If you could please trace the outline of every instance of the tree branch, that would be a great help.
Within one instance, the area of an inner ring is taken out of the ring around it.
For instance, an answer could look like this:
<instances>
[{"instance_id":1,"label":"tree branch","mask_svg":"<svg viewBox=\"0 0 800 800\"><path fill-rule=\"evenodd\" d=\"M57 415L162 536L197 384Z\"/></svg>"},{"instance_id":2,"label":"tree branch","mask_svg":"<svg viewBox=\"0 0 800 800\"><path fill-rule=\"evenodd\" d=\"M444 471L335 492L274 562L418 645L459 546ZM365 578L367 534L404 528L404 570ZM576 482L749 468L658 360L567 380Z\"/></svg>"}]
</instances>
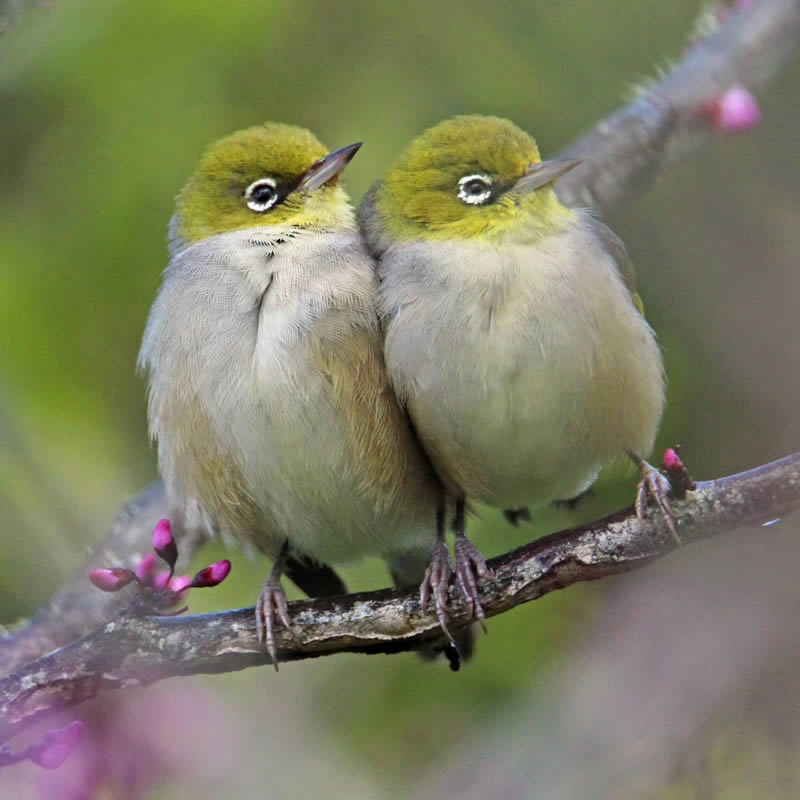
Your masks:
<instances>
[{"instance_id":1,"label":"tree branch","mask_svg":"<svg viewBox=\"0 0 800 800\"><path fill-rule=\"evenodd\" d=\"M737 82L755 90L765 86L794 55L800 42L800 0L762 0L732 14L716 33L694 44L663 78L648 85L638 97L600 122L558 155L564 158L580 158L585 162L558 181L558 195L567 205L589 207L603 215L646 190L662 169L701 146L715 131L697 112L703 104L718 97Z\"/></svg>"},{"instance_id":2,"label":"tree branch","mask_svg":"<svg viewBox=\"0 0 800 800\"><path fill-rule=\"evenodd\" d=\"M0 639L0 674L7 674L19 666L92 631L121 612L131 599L124 594L99 592L86 582L90 568L114 565L134 569L142 555L150 550L153 529L158 520L169 515L163 485L157 481L124 504L106 534L87 559L24 627ZM173 519L172 528L180 550L179 569L190 560L191 556L208 538L201 528L181 519Z\"/></svg>"},{"instance_id":3,"label":"tree branch","mask_svg":"<svg viewBox=\"0 0 800 800\"><path fill-rule=\"evenodd\" d=\"M568 205L589 206L604 214L646 189L658 172L704 142L713 131L697 116L697 108L739 81L752 89L764 86L787 62L800 42L800 0L761 0L732 14L715 34L693 45L663 78L651 84L640 96L600 122L560 154L564 157L580 157L586 162L559 181L559 194ZM153 523L168 513L161 485L148 487L126 504L96 550L28 624L0 641L0 674L6 674L22 664L93 630L101 620L108 620L120 611L121 596L88 591L85 576L90 568L112 564L131 567L142 552L148 551ZM183 557L188 558L206 538L197 528L173 519L173 529Z\"/></svg>"},{"instance_id":4,"label":"tree branch","mask_svg":"<svg viewBox=\"0 0 800 800\"><path fill-rule=\"evenodd\" d=\"M254 608L182 617L142 617L128 611L84 638L35 661L0 682L0 743L50 711L77 704L107 690L144 685L173 676L233 671L269 663L256 637ZM482 604L489 618L567 586L641 568L677 547L656 513L641 526L630 508L595 522L548 536L492 560L493 577L481 582ZM391 653L417 649L424 643L440 636L436 614L420 607L417 591L386 590L290 603L290 615L297 632L297 639L281 627L278 632L280 659L291 661L344 652ZM684 545L750 525L759 532L800 507L800 457L799 453L741 474L702 483L675 507L677 523ZM470 623L462 597L451 583L449 598L452 610L451 626L454 630Z\"/></svg>"}]
</instances>

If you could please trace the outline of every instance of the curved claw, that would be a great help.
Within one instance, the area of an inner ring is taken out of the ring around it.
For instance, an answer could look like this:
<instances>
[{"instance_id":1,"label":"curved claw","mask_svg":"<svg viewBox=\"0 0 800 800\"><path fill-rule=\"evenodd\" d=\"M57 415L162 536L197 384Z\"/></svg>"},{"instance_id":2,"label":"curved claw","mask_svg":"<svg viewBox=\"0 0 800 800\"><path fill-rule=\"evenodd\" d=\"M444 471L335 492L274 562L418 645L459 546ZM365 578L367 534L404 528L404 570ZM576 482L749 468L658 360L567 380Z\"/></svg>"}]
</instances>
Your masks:
<instances>
[{"instance_id":1,"label":"curved claw","mask_svg":"<svg viewBox=\"0 0 800 800\"><path fill-rule=\"evenodd\" d=\"M452 570L449 553L445 542L438 542L432 553L420 587L420 600L422 608L426 607L432 594L434 599L436 612L440 626L450 642L454 644L454 640L447 627L449 616L447 608L447 593Z\"/></svg>"},{"instance_id":2,"label":"curved claw","mask_svg":"<svg viewBox=\"0 0 800 800\"><path fill-rule=\"evenodd\" d=\"M256 605L256 625L258 641L263 644L277 672L278 670L277 646L275 634L275 615L293 637L297 638L290 621L288 613L287 597L283 588L278 580L269 577L264 583Z\"/></svg>"},{"instance_id":3,"label":"curved claw","mask_svg":"<svg viewBox=\"0 0 800 800\"><path fill-rule=\"evenodd\" d=\"M478 580L491 575L491 571L487 566L485 558L475 545L464 536L457 536L455 543L456 574L460 589L466 600L470 615L477 618L485 634L487 631L485 614L480 601L480 595L477 584Z\"/></svg>"},{"instance_id":4,"label":"curved claw","mask_svg":"<svg viewBox=\"0 0 800 800\"><path fill-rule=\"evenodd\" d=\"M669 480L657 469L641 458L636 459L641 471L641 476L637 489L635 504L635 510L637 518L640 522L644 521L648 496L655 501L673 539L680 547L683 543L678 533L674 514L669 501L669 495L671 488Z\"/></svg>"}]
</instances>

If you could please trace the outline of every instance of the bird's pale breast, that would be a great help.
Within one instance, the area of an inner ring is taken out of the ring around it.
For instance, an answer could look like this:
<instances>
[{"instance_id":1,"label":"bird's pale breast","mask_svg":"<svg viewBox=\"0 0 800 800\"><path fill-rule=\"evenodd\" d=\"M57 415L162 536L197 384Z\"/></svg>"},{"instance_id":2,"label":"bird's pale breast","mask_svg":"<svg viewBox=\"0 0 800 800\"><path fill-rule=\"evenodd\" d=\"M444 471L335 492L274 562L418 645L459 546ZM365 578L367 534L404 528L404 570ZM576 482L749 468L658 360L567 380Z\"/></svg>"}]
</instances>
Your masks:
<instances>
[{"instance_id":1,"label":"bird's pale breast","mask_svg":"<svg viewBox=\"0 0 800 800\"><path fill-rule=\"evenodd\" d=\"M423 540L431 541L439 489L387 384L374 305L375 281L372 265L355 233L313 234L266 230L220 235L180 253L171 263L149 322L141 357L151 376L150 415L163 475L178 503L197 498L224 536L274 555L287 537L294 548L325 562L400 551Z\"/></svg>"},{"instance_id":2,"label":"bird's pale breast","mask_svg":"<svg viewBox=\"0 0 800 800\"><path fill-rule=\"evenodd\" d=\"M662 413L663 389L661 356L651 330L636 309L614 263L589 231L578 225L564 233L549 236L538 245L477 246L467 242L427 242L390 250L383 256L381 305L388 318L386 353L389 372L423 442L443 475L472 498L507 508L571 498L589 486L605 463L627 449L644 454L651 448Z\"/></svg>"}]
</instances>

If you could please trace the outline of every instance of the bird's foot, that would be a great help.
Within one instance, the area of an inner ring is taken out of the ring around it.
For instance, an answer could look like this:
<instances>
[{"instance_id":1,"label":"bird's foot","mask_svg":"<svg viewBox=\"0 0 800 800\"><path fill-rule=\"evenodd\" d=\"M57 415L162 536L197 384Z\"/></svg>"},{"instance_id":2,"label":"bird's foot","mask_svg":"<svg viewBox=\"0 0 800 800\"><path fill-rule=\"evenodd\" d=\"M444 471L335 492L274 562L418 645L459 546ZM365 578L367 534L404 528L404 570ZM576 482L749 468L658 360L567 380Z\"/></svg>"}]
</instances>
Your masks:
<instances>
[{"instance_id":1,"label":"bird's foot","mask_svg":"<svg viewBox=\"0 0 800 800\"><path fill-rule=\"evenodd\" d=\"M477 584L478 580L491 575L491 571L487 566L485 558L475 545L465 536L461 535L456 537L455 544L455 559L457 580L462 593L465 597L470 615L478 620L483 630L487 632L484 610L480 601L480 595Z\"/></svg>"},{"instance_id":2,"label":"bird's foot","mask_svg":"<svg viewBox=\"0 0 800 800\"><path fill-rule=\"evenodd\" d=\"M256 607L256 627L258 640L265 648L277 672L278 668L277 647L275 633L275 622L276 616L293 637L296 637L289 618L286 594L278 579L270 577L263 584Z\"/></svg>"},{"instance_id":3,"label":"bird's foot","mask_svg":"<svg viewBox=\"0 0 800 800\"><path fill-rule=\"evenodd\" d=\"M641 457L631 454L632 458L639 468L640 472L640 479L637 489L635 504L635 510L637 518L640 522L644 521L648 497L654 500L674 541L680 546L682 541L677 531L676 520L670 504L669 497L671 486L669 479Z\"/></svg>"},{"instance_id":4,"label":"bird's foot","mask_svg":"<svg viewBox=\"0 0 800 800\"><path fill-rule=\"evenodd\" d=\"M427 606L429 598L433 595L436 613L440 626L450 642L455 643L447 627L449 616L447 605L447 595L450 578L452 574L452 567L449 553L445 542L441 541L436 544L432 553L420 587L420 601L423 609Z\"/></svg>"}]
</instances>

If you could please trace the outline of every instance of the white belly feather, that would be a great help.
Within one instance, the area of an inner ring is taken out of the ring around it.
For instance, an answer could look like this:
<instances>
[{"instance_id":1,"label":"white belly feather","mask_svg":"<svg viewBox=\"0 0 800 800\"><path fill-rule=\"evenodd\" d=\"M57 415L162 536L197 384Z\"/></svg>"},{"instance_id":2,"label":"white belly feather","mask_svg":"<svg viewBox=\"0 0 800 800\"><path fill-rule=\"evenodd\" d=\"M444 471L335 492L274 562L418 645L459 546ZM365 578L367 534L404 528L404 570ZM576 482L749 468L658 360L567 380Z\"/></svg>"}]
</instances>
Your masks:
<instances>
[{"instance_id":1,"label":"white belly feather","mask_svg":"<svg viewBox=\"0 0 800 800\"><path fill-rule=\"evenodd\" d=\"M323 234L272 228L217 236L184 250L173 259L150 317L140 359L150 374L150 417L153 434L158 438L160 469L175 503L199 502L216 530L245 547L251 544L273 556L287 538L296 552L311 554L322 562L346 560L368 554L391 554L433 540L438 487L399 410L386 390L375 307L373 267L355 232ZM372 436L388 443L383 459L369 441ZM346 380L336 390L336 365L345 371ZM350 379L349 367L364 385ZM371 360L364 356L365 349L378 355Z\"/></svg>"},{"instance_id":2,"label":"white belly feather","mask_svg":"<svg viewBox=\"0 0 800 800\"><path fill-rule=\"evenodd\" d=\"M389 317L386 346L387 365L398 394L408 406L417 431L443 475L472 498L507 508L574 497L590 485L608 460L628 449L644 454L652 447L663 405L661 356L651 331L634 306L611 258L605 257L581 229L548 237L538 248L510 245L480 248L468 242L416 244L403 250L402 263L394 262L391 249L383 258L382 308Z\"/></svg>"}]
</instances>

